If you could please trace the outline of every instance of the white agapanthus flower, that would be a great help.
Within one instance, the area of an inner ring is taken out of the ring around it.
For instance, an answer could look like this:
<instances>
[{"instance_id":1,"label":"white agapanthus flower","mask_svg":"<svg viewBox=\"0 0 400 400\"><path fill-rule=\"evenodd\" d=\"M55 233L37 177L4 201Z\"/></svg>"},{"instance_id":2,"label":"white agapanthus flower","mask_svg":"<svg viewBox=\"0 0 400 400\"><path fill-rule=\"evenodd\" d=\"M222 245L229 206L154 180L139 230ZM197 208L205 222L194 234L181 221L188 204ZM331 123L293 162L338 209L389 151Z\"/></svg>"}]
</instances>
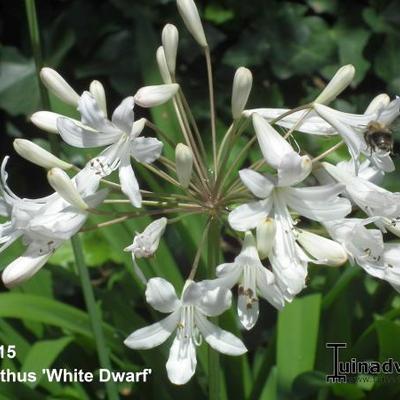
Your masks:
<instances>
[{"instance_id":1,"label":"white agapanthus flower","mask_svg":"<svg viewBox=\"0 0 400 400\"><path fill-rule=\"evenodd\" d=\"M239 318L244 328L248 330L252 329L256 323L259 315L258 295L264 298L278 309L284 308L285 300L284 295L276 283L274 274L263 265L258 254L255 240L251 232L246 232L242 250L232 263L225 263L218 266L216 272L217 278L207 282L211 285L225 287L230 289L238 283L238 298L237 309Z\"/></svg>"},{"instance_id":2,"label":"white agapanthus flower","mask_svg":"<svg viewBox=\"0 0 400 400\"><path fill-rule=\"evenodd\" d=\"M276 131L259 114L253 114L253 121L259 144L265 160L270 166L277 170L277 176L263 175L250 169L240 170L240 177L245 186L260 200L238 206L229 215L228 220L233 229L240 231L247 231L255 228L269 217L275 221L276 229L273 248L269 258L277 281L280 288L285 291L285 299L289 301L304 288L307 274L307 263L310 259L296 242L295 225L289 210L293 210L302 216L317 221L327 221L342 218L351 211L351 205L348 200L337 196L345 189L343 185L336 184L323 186L297 188L292 186L304 180L311 173L311 160L306 156L299 156L285 139ZM322 250L324 247L322 242L327 243L321 240Z\"/></svg>"},{"instance_id":3,"label":"white agapanthus flower","mask_svg":"<svg viewBox=\"0 0 400 400\"><path fill-rule=\"evenodd\" d=\"M187 383L195 372L197 362L196 357L196 347L202 343L202 338L214 349L222 353L230 355L243 355L247 350L241 340L232 334L223 330L207 320L207 317L219 316L231 306L231 292L224 287L209 288L206 284L196 283L190 280L186 281L181 298L177 297L174 287L169 282L162 278L153 278L148 281L146 291L146 300L154 309L163 313L171 313L168 317L158 322L134 332L124 341L125 345L133 349L149 349L164 343L176 329L176 335L170 349L169 356L166 366L168 376L171 382L179 385Z\"/></svg>"},{"instance_id":4,"label":"white agapanthus flower","mask_svg":"<svg viewBox=\"0 0 400 400\"><path fill-rule=\"evenodd\" d=\"M144 127L145 120L134 121L134 97L128 97L124 99L114 112L110 121L104 111L99 105L97 99L89 92L85 91L80 98L78 104L78 109L81 115L81 122L62 117L57 118L57 127L60 134L67 143L75 147L86 148L108 146L94 162L98 163L104 174L108 174L118 168L122 191L126 194L135 207L141 207L142 199L138 183L131 164L131 157L142 163L151 163L160 157L163 144L155 138L139 137Z\"/></svg>"},{"instance_id":5,"label":"white agapanthus flower","mask_svg":"<svg viewBox=\"0 0 400 400\"><path fill-rule=\"evenodd\" d=\"M357 264L363 268L368 274L388 282L398 291L400 291L400 245L397 243L384 243L382 232L377 229L368 229L367 225L374 221L374 218L364 219L353 218L327 222L325 226L332 237L343 245L347 252L352 262Z\"/></svg>"},{"instance_id":6,"label":"white agapanthus flower","mask_svg":"<svg viewBox=\"0 0 400 400\"><path fill-rule=\"evenodd\" d=\"M136 234L131 245L125 248L124 251L131 252L132 256L133 263L135 271L139 278L145 284L147 281L142 271L139 267L136 261L137 258L145 258L150 257L155 254L156 250L158 249L159 243L164 232L167 224L167 218L163 217L156 220L151 223L145 228L143 232Z\"/></svg>"},{"instance_id":7,"label":"white agapanthus flower","mask_svg":"<svg viewBox=\"0 0 400 400\"><path fill-rule=\"evenodd\" d=\"M66 240L70 239L80 229L87 219L87 211L74 207L64 200L58 193L42 198L34 200L28 199L22 199L12 192L7 183L7 174L5 169L8 158L6 157L2 163L0 188L2 195L2 201L11 220L0 225L0 252L21 237L27 248L24 254L9 264L2 273L2 281L8 288L21 283L31 277L43 266L58 247ZM108 194L103 190L96 193L100 179L88 167L77 174L72 181L85 202L89 207L93 208L100 204Z\"/></svg>"},{"instance_id":8,"label":"white agapanthus flower","mask_svg":"<svg viewBox=\"0 0 400 400\"><path fill-rule=\"evenodd\" d=\"M388 126L400 115L400 98L398 97L391 101L388 95L382 94L375 97L366 109L364 114L355 114L338 111L321 104L314 104L314 110L301 110L293 113L277 121L277 124L287 129L292 129L295 125L297 131L315 135L329 136L339 134L343 139L348 147L354 161L358 160L361 153L368 157L381 169L387 172L394 171L394 165L389 154L382 154L378 152L371 152L364 139L364 135L370 122L375 121ZM289 111L289 109L267 108L257 108L259 109L246 110L245 115L250 115L256 112L269 122ZM298 123L301 119L302 123Z\"/></svg>"},{"instance_id":9,"label":"white agapanthus flower","mask_svg":"<svg viewBox=\"0 0 400 400\"><path fill-rule=\"evenodd\" d=\"M400 235L400 193L393 193L383 188L372 182L377 176L376 169L369 167L367 161L363 166L358 175L356 175L348 162L340 162L335 166L327 162L322 163L325 170L337 181L345 185L346 195L363 211L370 217L383 217L374 222L380 227L389 229L395 234Z\"/></svg>"}]
</instances>

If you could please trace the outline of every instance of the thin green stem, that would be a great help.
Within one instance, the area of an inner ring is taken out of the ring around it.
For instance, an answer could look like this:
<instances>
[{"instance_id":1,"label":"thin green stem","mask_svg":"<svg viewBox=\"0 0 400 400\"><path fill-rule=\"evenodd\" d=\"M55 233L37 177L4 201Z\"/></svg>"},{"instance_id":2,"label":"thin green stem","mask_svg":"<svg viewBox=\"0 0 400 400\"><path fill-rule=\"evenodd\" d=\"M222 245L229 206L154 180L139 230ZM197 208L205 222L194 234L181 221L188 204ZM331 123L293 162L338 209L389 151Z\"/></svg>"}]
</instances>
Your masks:
<instances>
[{"instance_id":1,"label":"thin green stem","mask_svg":"<svg viewBox=\"0 0 400 400\"><path fill-rule=\"evenodd\" d=\"M40 71L43 66L43 59L39 29L36 8L35 0L25 0L25 8L26 12L30 38L33 57L34 58L36 73L40 95L40 100L42 109L46 110L50 110L50 99L47 91L40 78ZM56 135L49 134L48 136L52 152L55 154L59 153L59 146Z\"/></svg>"},{"instance_id":2,"label":"thin green stem","mask_svg":"<svg viewBox=\"0 0 400 400\"><path fill-rule=\"evenodd\" d=\"M90 280L89 273L85 262L80 239L78 235L76 235L71 240L75 258L78 269L85 301L89 314L90 321L95 340L100 366L105 369L112 370L109 355L109 351L107 346L102 328L102 321L99 309L96 304L92 286ZM114 382L112 380L105 382L107 395L109 400L118 400L119 396L117 388Z\"/></svg>"},{"instance_id":3,"label":"thin green stem","mask_svg":"<svg viewBox=\"0 0 400 400\"><path fill-rule=\"evenodd\" d=\"M208 267L207 274L209 279L215 278L215 271L219 261L220 243L220 228L218 220L215 218L211 218L208 233L208 261L207 263ZM221 373L219 353L210 347L208 349L208 366L209 396L209 400L221 400ZM218 324L218 318L216 317L212 319L214 323Z\"/></svg>"},{"instance_id":4,"label":"thin green stem","mask_svg":"<svg viewBox=\"0 0 400 400\"><path fill-rule=\"evenodd\" d=\"M214 170L214 175L215 173L214 180L217 176L217 156L216 133L216 120L215 109L214 92L213 77L210 51L207 46L205 49L205 54L207 70L208 84L209 90L210 112L211 127L212 141L212 147Z\"/></svg>"}]
</instances>

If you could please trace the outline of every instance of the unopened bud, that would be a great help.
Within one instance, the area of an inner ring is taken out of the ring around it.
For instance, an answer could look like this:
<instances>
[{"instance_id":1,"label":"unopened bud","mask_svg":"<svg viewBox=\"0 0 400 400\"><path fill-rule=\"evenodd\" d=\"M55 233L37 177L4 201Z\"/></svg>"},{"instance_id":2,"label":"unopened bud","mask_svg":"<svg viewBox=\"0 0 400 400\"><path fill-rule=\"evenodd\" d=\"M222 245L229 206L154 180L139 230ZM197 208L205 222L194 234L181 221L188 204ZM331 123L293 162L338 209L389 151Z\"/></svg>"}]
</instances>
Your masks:
<instances>
[{"instance_id":1,"label":"unopened bud","mask_svg":"<svg viewBox=\"0 0 400 400\"><path fill-rule=\"evenodd\" d=\"M96 102L99 107L103 112L106 117L107 117L107 111L106 100L105 91L103 86L100 81L95 80L91 82L89 89L90 92L96 101Z\"/></svg>"},{"instance_id":2,"label":"unopened bud","mask_svg":"<svg viewBox=\"0 0 400 400\"><path fill-rule=\"evenodd\" d=\"M308 253L314 258L315 258L315 262L323 264L330 266L339 266L343 264L347 261L347 254L343 247L338 243L332 240L310 232L303 230L298 230L296 233L296 239L306 251Z\"/></svg>"},{"instance_id":3,"label":"unopened bud","mask_svg":"<svg viewBox=\"0 0 400 400\"><path fill-rule=\"evenodd\" d=\"M202 48L208 47L208 45L202 24L197 8L193 0L177 0L177 4L179 12L187 28L194 38Z\"/></svg>"},{"instance_id":4,"label":"unopened bud","mask_svg":"<svg viewBox=\"0 0 400 400\"><path fill-rule=\"evenodd\" d=\"M22 157L27 160L35 164L44 168L49 169L56 167L63 169L68 169L72 167L72 165L60 159L38 145L28 140L24 139L15 139L13 143L14 148L17 153Z\"/></svg>"},{"instance_id":5,"label":"unopened bud","mask_svg":"<svg viewBox=\"0 0 400 400\"><path fill-rule=\"evenodd\" d=\"M268 257L272 250L274 244L276 232L276 224L274 218L268 218L264 221L263 221L257 225L256 232L257 248L260 258L260 259L264 259Z\"/></svg>"},{"instance_id":6,"label":"unopened bud","mask_svg":"<svg viewBox=\"0 0 400 400\"><path fill-rule=\"evenodd\" d=\"M236 72L234 78L232 92L231 106L233 119L239 119L246 105L252 86L253 79L251 71L248 68L240 67Z\"/></svg>"},{"instance_id":7,"label":"unopened bud","mask_svg":"<svg viewBox=\"0 0 400 400\"><path fill-rule=\"evenodd\" d=\"M41 69L40 74L41 79L44 85L56 96L66 103L74 106L78 106L79 96L76 92L65 80L60 74L51 68L46 67Z\"/></svg>"},{"instance_id":8,"label":"unopened bud","mask_svg":"<svg viewBox=\"0 0 400 400\"><path fill-rule=\"evenodd\" d=\"M178 181L179 181L182 187L186 188L189 186L192 173L193 165L193 154L191 149L187 146L181 143L176 146L175 154L176 160L176 172L178 177Z\"/></svg>"},{"instance_id":9,"label":"unopened bud","mask_svg":"<svg viewBox=\"0 0 400 400\"><path fill-rule=\"evenodd\" d=\"M159 46L156 53L156 58L160 74L164 83L168 84L172 83L172 81L170 73L167 64L166 60L165 53L163 46Z\"/></svg>"},{"instance_id":10,"label":"unopened bud","mask_svg":"<svg viewBox=\"0 0 400 400\"><path fill-rule=\"evenodd\" d=\"M31 117L30 119L32 123L41 129L46 131L50 133L58 133L57 123L57 119L60 117L64 117L64 116L57 113L52 112L48 111L38 111L40 112L35 112Z\"/></svg>"},{"instance_id":11,"label":"unopened bud","mask_svg":"<svg viewBox=\"0 0 400 400\"><path fill-rule=\"evenodd\" d=\"M366 115L376 113L380 111L383 108L389 105L390 101L390 97L386 94L382 93L373 98L373 99L368 106L364 113Z\"/></svg>"},{"instance_id":12,"label":"unopened bud","mask_svg":"<svg viewBox=\"0 0 400 400\"><path fill-rule=\"evenodd\" d=\"M321 104L328 104L332 101L350 84L354 77L355 73L355 69L353 65L349 64L348 65L342 66L336 73L314 102Z\"/></svg>"},{"instance_id":13,"label":"unopened bud","mask_svg":"<svg viewBox=\"0 0 400 400\"><path fill-rule=\"evenodd\" d=\"M162 104L166 102L172 98L177 92L179 88L179 84L173 83L171 84L157 85L147 86L142 88L138 90L134 97L135 103L142 107L148 108L157 106Z\"/></svg>"},{"instance_id":14,"label":"unopened bud","mask_svg":"<svg viewBox=\"0 0 400 400\"><path fill-rule=\"evenodd\" d=\"M162 35L162 44L164 49L165 57L168 68L171 75L175 75L177 53L179 34L177 28L172 24L168 24L163 28Z\"/></svg>"},{"instance_id":15,"label":"unopened bud","mask_svg":"<svg viewBox=\"0 0 400 400\"><path fill-rule=\"evenodd\" d=\"M62 170L58 168L52 168L47 175L48 180L53 189L66 201L70 204L79 209L83 210L87 210L89 207L82 198L78 191L76 187L67 174Z\"/></svg>"}]
</instances>

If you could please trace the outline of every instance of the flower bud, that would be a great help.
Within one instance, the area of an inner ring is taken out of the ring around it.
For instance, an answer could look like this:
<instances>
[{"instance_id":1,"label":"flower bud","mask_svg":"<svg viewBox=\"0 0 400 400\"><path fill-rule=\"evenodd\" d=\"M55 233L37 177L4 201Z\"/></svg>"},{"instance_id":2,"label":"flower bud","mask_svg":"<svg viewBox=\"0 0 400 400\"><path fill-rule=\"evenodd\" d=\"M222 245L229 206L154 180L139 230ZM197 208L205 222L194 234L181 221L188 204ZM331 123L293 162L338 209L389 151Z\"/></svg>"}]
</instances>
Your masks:
<instances>
[{"instance_id":1,"label":"flower bud","mask_svg":"<svg viewBox=\"0 0 400 400\"><path fill-rule=\"evenodd\" d=\"M208 44L205 35L201 20L199 15L198 10L193 0L177 0L177 4L179 12L187 28L199 45L204 48L208 47Z\"/></svg>"},{"instance_id":2,"label":"flower bud","mask_svg":"<svg viewBox=\"0 0 400 400\"><path fill-rule=\"evenodd\" d=\"M343 264L347 261L347 254L343 247L338 243L332 240L304 230L296 230L296 238L306 252L316 259L310 261L313 262L323 264L330 266L339 266Z\"/></svg>"},{"instance_id":3,"label":"flower bud","mask_svg":"<svg viewBox=\"0 0 400 400\"><path fill-rule=\"evenodd\" d=\"M168 68L166 60L165 53L163 46L159 46L156 53L156 58L161 77L162 77L163 82L167 84L171 84L172 82L171 76Z\"/></svg>"},{"instance_id":4,"label":"flower bud","mask_svg":"<svg viewBox=\"0 0 400 400\"><path fill-rule=\"evenodd\" d=\"M375 113L379 112L382 108L388 106L390 102L390 98L387 94L383 93L382 93L373 98L364 113L366 115Z\"/></svg>"},{"instance_id":5,"label":"flower bud","mask_svg":"<svg viewBox=\"0 0 400 400\"><path fill-rule=\"evenodd\" d=\"M263 221L257 225L256 232L257 248L260 258L263 259L267 258L270 254L274 244L276 231L276 224L274 218L268 218L264 221Z\"/></svg>"},{"instance_id":6,"label":"flower bud","mask_svg":"<svg viewBox=\"0 0 400 400\"><path fill-rule=\"evenodd\" d=\"M253 78L250 70L241 66L236 72L234 77L232 93L231 105L232 115L234 119L239 119L245 107L251 90Z\"/></svg>"},{"instance_id":7,"label":"flower bud","mask_svg":"<svg viewBox=\"0 0 400 400\"><path fill-rule=\"evenodd\" d=\"M349 64L348 65L342 66L336 73L314 102L321 104L327 104L334 100L351 82L353 80L355 73L355 69L353 65Z\"/></svg>"},{"instance_id":8,"label":"flower bud","mask_svg":"<svg viewBox=\"0 0 400 400\"><path fill-rule=\"evenodd\" d=\"M193 154L191 149L187 146L181 143L176 146L175 154L176 162L176 172L178 177L178 181L179 181L182 187L186 188L189 186L192 173L193 165Z\"/></svg>"},{"instance_id":9,"label":"flower bud","mask_svg":"<svg viewBox=\"0 0 400 400\"><path fill-rule=\"evenodd\" d=\"M105 115L107 118L107 112L106 99L104 87L99 81L95 80L91 82L89 89L90 92L96 101L97 105L98 105Z\"/></svg>"},{"instance_id":10,"label":"flower bud","mask_svg":"<svg viewBox=\"0 0 400 400\"><path fill-rule=\"evenodd\" d=\"M147 86L142 88L138 90L134 97L135 103L142 107L148 108L157 106L162 104L166 102L172 98L177 92L179 88L179 84L173 83L171 84L157 85Z\"/></svg>"},{"instance_id":11,"label":"flower bud","mask_svg":"<svg viewBox=\"0 0 400 400\"><path fill-rule=\"evenodd\" d=\"M175 75L176 64L177 50L178 46L179 34L177 28L172 24L166 24L162 32L162 44L164 49L165 57L168 68L171 75Z\"/></svg>"},{"instance_id":12,"label":"flower bud","mask_svg":"<svg viewBox=\"0 0 400 400\"><path fill-rule=\"evenodd\" d=\"M27 160L37 165L47 169L53 168L55 167L63 169L68 169L72 167L72 164L65 162L31 141L24 139L15 139L13 143L14 148L17 153L22 157Z\"/></svg>"},{"instance_id":13,"label":"flower bud","mask_svg":"<svg viewBox=\"0 0 400 400\"><path fill-rule=\"evenodd\" d=\"M56 96L66 103L74 106L78 106L79 96L76 92L64 79L60 74L54 70L46 67L41 69L40 74L41 79L44 85Z\"/></svg>"},{"instance_id":14,"label":"flower bud","mask_svg":"<svg viewBox=\"0 0 400 400\"><path fill-rule=\"evenodd\" d=\"M35 112L30 118L31 122L38 127L43 130L50 133L58 133L57 124L57 118L62 117L66 118L64 116L57 113L52 112L48 111L38 111L40 112Z\"/></svg>"},{"instance_id":15,"label":"flower bud","mask_svg":"<svg viewBox=\"0 0 400 400\"><path fill-rule=\"evenodd\" d=\"M64 171L59 168L53 168L48 172L47 177L49 182L52 187L62 198L73 206L81 210L87 210L89 207L82 198L74 184L69 177Z\"/></svg>"}]
</instances>

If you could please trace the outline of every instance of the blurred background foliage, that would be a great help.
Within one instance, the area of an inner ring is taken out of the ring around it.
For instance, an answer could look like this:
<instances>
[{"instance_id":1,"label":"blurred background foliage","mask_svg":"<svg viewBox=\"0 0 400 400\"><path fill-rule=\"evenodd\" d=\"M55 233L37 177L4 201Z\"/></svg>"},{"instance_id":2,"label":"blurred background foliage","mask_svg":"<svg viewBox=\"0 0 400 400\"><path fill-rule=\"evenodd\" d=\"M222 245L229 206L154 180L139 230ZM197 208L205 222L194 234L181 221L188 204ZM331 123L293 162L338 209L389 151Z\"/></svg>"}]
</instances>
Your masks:
<instances>
[{"instance_id":1,"label":"blurred background foliage","mask_svg":"<svg viewBox=\"0 0 400 400\"><path fill-rule=\"evenodd\" d=\"M343 111L362 112L372 97L384 91L393 96L400 92L400 2L393 0L346 1L332 0L276 1L271 0L231 1L198 1L213 54L220 136L229 123L231 83L235 69L243 64L252 70L255 81L249 107L293 107L312 100L339 66L352 62L357 71L353 84L333 105ZM349 343L343 358L382 360L391 357L400 360L399 336L400 298L389 285L372 279L357 268L347 265L338 269L311 266L308 287L301 296L279 314L263 301L259 323L250 333L239 332L234 310L221 317L221 325L244 337L250 354L240 358L223 357L224 397L231 399L399 399L400 380L327 385L324 376L331 371L332 358L324 343L332 341ZM51 0L41 0L37 2L45 65L55 68L81 93L92 79L98 79L105 84L110 109L114 108L122 97L133 94L141 85L160 82L154 56L162 26L169 21L180 29L179 78L201 125L204 137L208 137L208 105L204 60L179 20L174 0ZM33 279L19 288L0 292L0 343L17 345L18 358L2 361L2 367L23 371L38 371L47 367L95 370L99 365L70 245L65 245ZM142 287L133 275L130 256L121 250L131 242L134 232L142 229L149 220L143 218L82 235L86 260L105 323L104 327L115 370L139 370L145 367L154 369L150 384L120 384L121 398L206 399L207 377L205 348L200 349L197 375L185 387L175 387L167 381L164 367L169 345L148 351L130 351L121 342L130 331L161 318L146 307ZM29 122L29 116L39 109L39 94L23 2L1 0L0 5L0 154L13 156L8 167L11 187L22 197L43 196L50 191L43 170L29 164L14 154L12 142L15 137L26 137L48 147L47 137ZM191 218L170 227L156 257L141 263L147 276L159 275L170 279L179 289L190 267L204 222L201 218ZM49 383L43 379L35 384L0 384L0 399L105 399L104 387L99 384L69 384ZM179 132L167 106L154 109L151 117L179 141ZM332 140L299 137L295 138L314 155L332 145ZM78 151L60 143L63 156L79 164L96 153ZM239 250L238 242L226 231L222 248L226 260L231 260ZM22 252L22 245L17 243L0 256L1 269ZM139 175L149 188L156 189L162 184L140 168ZM386 177L386 185L393 190L400 190L398 173ZM68 113L73 112L52 98L52 109ZM245 162L259 158L258 150L254 148ZM244 136L233 153L237 153L247 140ZM334 161L346 156L343 152L333 156ZM98 222L92 218L87 225Z\"/></svg>"}]
</instances>

